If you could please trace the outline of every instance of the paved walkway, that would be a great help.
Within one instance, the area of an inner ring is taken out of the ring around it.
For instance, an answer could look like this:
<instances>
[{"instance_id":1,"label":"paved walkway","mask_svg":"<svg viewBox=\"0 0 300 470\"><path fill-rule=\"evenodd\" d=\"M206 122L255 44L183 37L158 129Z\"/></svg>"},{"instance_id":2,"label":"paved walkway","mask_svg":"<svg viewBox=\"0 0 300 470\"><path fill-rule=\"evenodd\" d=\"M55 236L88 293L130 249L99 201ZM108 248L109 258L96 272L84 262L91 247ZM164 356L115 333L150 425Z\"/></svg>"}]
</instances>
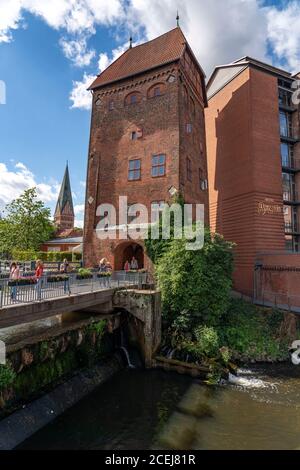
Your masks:
<instances>
[{"instance_id":1,"label":"paved walkway","mask_svg":"<svg viewBox=\"0 0 300 470\"><path fill-rule=\"evenodd\" d=\"M132 286L138 284L121 278L98 278L94 275L93 279L83 280L78 280L74 277L70 277L69 281L62 281L55 283L48 283L46 276L43 280L42 286L37 285L17 286L14 291L13 288L8 286L8 280L0 280L0 309L6 307L12 307L49 300L59 299L65 297L74 296L87 293L98 292L120 287Z\"/></svg>"}]
</instances>

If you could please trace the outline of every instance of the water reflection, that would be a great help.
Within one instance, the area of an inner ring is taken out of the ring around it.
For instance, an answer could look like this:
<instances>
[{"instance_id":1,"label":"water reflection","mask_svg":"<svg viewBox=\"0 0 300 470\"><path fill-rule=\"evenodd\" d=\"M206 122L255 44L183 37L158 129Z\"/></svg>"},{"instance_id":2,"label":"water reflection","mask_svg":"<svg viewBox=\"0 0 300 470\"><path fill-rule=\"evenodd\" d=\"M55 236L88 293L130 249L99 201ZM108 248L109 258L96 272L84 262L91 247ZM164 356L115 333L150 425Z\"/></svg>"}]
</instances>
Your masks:
<instances>
[{"instance_id":1,"label":"water reflection","mask_svg":"<svg viewBox=\"0 0 300 470\"><path fill-rule=\"evenodd\" d=\"M23 444L23 449L148 449L157 445L157 437L166 431L173 419L178 430L178 419L184 418L185 436L189 434L189 449L276 449L280 450L300 448L300 368L283 365L246 371L242 374L243 383L212 388L201 386L189 378L157 371L126 371L122 372ZM201 404L203 399L208 400L206 412L201 414L197 405L197 412L193 414L197 400ZM174 448L182 448L180 433L175 434Z\"/></svg>"}]
</instances>

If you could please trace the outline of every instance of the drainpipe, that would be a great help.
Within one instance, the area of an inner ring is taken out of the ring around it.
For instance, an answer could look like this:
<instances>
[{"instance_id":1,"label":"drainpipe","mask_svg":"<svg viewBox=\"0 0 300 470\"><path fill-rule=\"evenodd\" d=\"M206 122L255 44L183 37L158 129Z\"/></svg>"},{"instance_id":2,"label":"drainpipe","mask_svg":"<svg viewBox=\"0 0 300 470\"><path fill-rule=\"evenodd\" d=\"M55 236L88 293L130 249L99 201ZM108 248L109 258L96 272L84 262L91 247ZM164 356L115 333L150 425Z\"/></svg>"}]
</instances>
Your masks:
<instances>
[{"instance_id":1,"label":"drainpipe","mask_svg":"<svg viewBox=\"0 0 300 470\"><path fill-rule=\"evenodd\" d=\"M254 287L253 292L254 290L254 304L257 299L258 289L257 290L258 272L260 275L261 269L263 267L263 263L261 262L256 262L254 272Z\"/></svg>"}]
</instances>

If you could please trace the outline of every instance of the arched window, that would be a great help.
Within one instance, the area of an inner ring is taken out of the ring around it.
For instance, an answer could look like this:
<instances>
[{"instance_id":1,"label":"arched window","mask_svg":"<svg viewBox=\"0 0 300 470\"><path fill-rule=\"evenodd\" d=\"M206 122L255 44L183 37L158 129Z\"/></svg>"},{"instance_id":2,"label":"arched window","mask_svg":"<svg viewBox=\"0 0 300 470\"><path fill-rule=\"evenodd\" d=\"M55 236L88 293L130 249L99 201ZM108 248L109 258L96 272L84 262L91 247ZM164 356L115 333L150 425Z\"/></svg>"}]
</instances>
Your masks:
<instances>
[{"instance_id":1,"label":"arched window","mask_svg":"<svg viewBox=\"0 0 300 470\"><path fill-rule=\"evenodd\" d=\"M125 101L125 105L131 105L140 103L142 99L142 94L139 92L133 92L126 96Z\"/></svg>"},{"instance_id":2,"label":"arched window","mask_svg":"<svg viewBox=\"0 0 300 470\"><path fill-rule=\"evenodd\" d=\"M151 98L153 98L161 96L165 93L165 84L163 83L158 83L154 85L148 90L148 99Z\"/></svg>"}]
</instances>

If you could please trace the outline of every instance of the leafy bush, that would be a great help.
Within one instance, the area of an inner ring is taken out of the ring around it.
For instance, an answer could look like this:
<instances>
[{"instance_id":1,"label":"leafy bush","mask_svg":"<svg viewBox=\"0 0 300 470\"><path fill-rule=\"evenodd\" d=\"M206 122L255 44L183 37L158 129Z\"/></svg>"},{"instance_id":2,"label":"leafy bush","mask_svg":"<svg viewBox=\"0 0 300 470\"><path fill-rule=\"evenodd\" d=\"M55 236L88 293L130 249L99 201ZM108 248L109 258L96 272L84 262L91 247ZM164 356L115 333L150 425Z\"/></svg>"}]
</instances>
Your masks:
<instances>
[{"instance_id":1,"label":"leafy bush","mask_svg":"<svg viewBox=\"0 0 300 470\"><path fill-rule=\"evenodd\" d=\"M47 277L47 282L50 283L56 283L65 281L69 280L69 276L65 275L58 275L54 276L51 276Z\"/></svg>"},{"instance_id":2,"label":"leafy bush","mask_svg":"<svg viewBox=\"0 0 300 470\"><path fill-rule=\"evenodd\" d=\"M26 277L16 280L12 280L8 282L8 286L11 287L22 286L26 286L33 285L37 283L37 280L34 278Z\"/></svg>"},{"instance_id":3,"label":"leafy bush","mask_svg":"<svg viewBox=\"0 0 300 470\"><path fill-rule=\"evenodd\" d=\"M9 387L14 381L16 377L16 375L9 363L6 365L0 365L0 392Z\"/></svg>"},{"instance_id":4,"label":"leafy bush","mask_svg":"<svg viewBox=\"0 0 300 470\"><path fill-rule=\"evenodd\" d=\"M39 259L45 262L63 262L65 258L68 262L76 261L81 261L82 255L78 253L66 252L45 252L29 250L25 251L15 249L11 251L13 259L21 262L24 261L33 261Z\"/></svg>"},{"instance_id":5,"label":"leafy bush","mask_svg":"<svg viewBox=\"0 0 300 470\"><path fill-rule=\"evenodd\" d=\"M113 275L112 274L111 272L104 272L97 274L97 277L100 278L109 278Z\"/></svg>"},{"instance_id":6,"label":"leafy bush","mask_svg":"<svg viewBox=\"0 0 300 470\"><path fill-rule=\"evenodd\" d=\"M258 360L283 360L288 358L288 339L280 337L280 325L283 320L283 312L275 309L263 309L241 300L232 299L227 313L223 317L217 328L221 343L229 348L232 353L234 359L244 358Z\"/></svg>"},{"instance_id":7,"label":"leafy bush","mask_svg":"<svg viewBox=\"0 0 300 470\"><path fill-rule=\"evenodd\" d=\"M187 311L191 316L195 316L204 323L210 325L216 323L218 319L228 308L232 283L231 279L233 268L232 244L228 243L221 237L217 235L211 236L210 232L205 230L205 243L203 249L196 251L186 251L187 240L172 240L166 252L160 257L156 266L156 271L158 282L162 292L163 308L164 316L170 318L171 322L183 311Z\"/></svg>"},{"instance_id":8,"label":"leafy bush","mask_svg":"<svg viewBox=\"0 0 300 470\"><path fill-rule=\"evenodd\" d=\"M78 275L76 277L77 281L78 280L92 279L93 277L93 275L90 270L82 268L81 267L78 271Z\"/></svg>"},{"instance_id":9,"label":"leafy bush","mask_svg":"<svg viewBox=\"0 0 300 470\"><path fill-rule=\"evenodd\" d=\"M216 357L219 351L220 346L219 343L219 337L217 332L214 328L205 326L201 326L194 329L194 334L197 340L196 345L199 356L210 357Z\"/></svg>"}]
</instances>

